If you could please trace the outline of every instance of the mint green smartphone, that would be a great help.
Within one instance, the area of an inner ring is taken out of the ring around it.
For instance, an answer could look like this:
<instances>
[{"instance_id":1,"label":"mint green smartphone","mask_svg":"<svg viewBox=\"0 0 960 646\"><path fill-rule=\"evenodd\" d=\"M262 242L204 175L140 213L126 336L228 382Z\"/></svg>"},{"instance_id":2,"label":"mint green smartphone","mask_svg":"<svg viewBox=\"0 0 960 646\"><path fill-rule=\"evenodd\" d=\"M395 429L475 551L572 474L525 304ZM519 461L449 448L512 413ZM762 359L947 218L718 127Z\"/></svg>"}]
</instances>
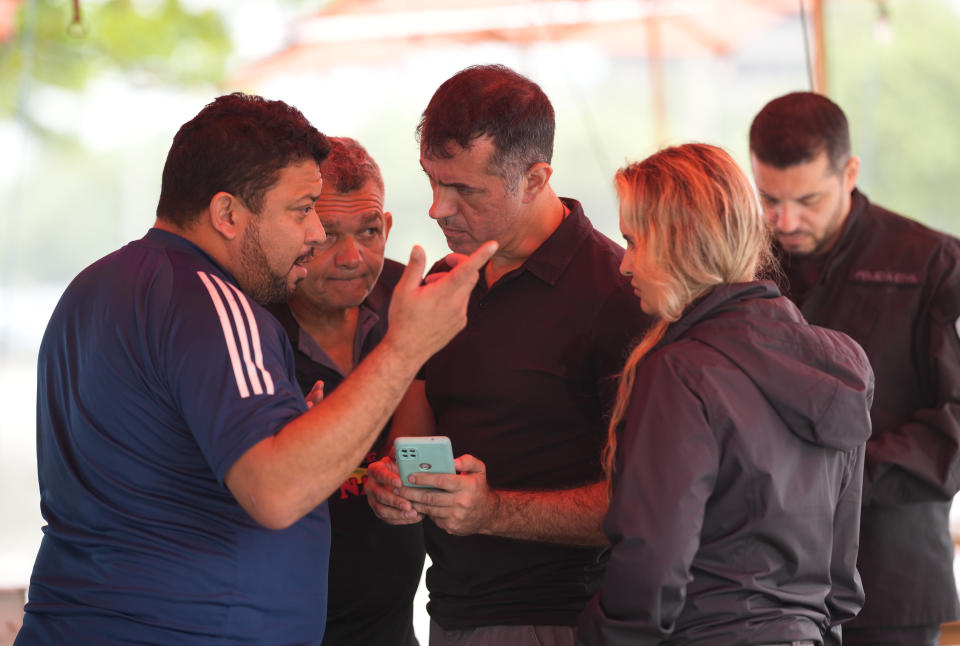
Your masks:
<instances>
[{"instance_id":1,"label":"mint green smartphone","mask_svg":"<svg viewBox=\"0 0 960 646\"><path fill-rule=\"evenodd\" d=\"M405 436L396 438L394 442L395 458L402 483L409 487L434 488L408 482L408 476L415 473L440 473L451 474L455 473L454 461L451 443L447 436L427 436L409 437Z\"/></svg>"}]
</instances>

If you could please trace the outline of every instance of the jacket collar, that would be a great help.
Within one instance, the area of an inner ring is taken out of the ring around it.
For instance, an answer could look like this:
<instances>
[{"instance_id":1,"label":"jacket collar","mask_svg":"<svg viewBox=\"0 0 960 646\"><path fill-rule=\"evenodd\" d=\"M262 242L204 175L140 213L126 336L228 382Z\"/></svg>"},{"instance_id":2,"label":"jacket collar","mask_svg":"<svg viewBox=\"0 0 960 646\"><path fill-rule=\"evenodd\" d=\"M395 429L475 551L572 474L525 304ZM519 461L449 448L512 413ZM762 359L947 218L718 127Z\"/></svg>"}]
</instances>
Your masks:
<instances>
[{"instance_id":1,"label":"jacket collar","mask_svg":"<svg viewBox=\"0 0 960 646\"><path fill-rule=\"evenodd\" d=\"M829 280L838 269L843 259L849 256L851 252L862 238L860 231L865 222L864 213L869 209L869 201L865 195L855 188L851 194L851 201L850 212L844 223L840 237L833 249L829 252L824 270L824 278Z\"/></svg>"},{"instance_id":2,"label":"jacket collar","mask_svg":"<svg viewBox=\"0 0 960 646\"><path fill-rule=\"evenodd\" d=\"M704 319L710 318L726 310L737 307L740 303L746 300L761 298L776 298L780 296L780 291L772 281L764 280L720 285L707 294L694 301L685 311L681 318L669 326L662 340L658 343L658 347L673 342L682 336L691 328Z\"/></svg>"},{"instance_id":3,"label":"jacket collar","mask_svg":"<svg viewBox=\"0 0 960 646\"><path fill-rule=\"evenodd\" d=\"M844 258L848 257L853 249L857 246L857 242L861 237L861 230L865 222L864 216L870 205L868 198L855 187L851 194L850 212L844 222L838 241L828 253L824 264L823 279L831 279ZM789 255L778 243L774 242L777 258L789 257Z\"/></svg>"}]
</instances>

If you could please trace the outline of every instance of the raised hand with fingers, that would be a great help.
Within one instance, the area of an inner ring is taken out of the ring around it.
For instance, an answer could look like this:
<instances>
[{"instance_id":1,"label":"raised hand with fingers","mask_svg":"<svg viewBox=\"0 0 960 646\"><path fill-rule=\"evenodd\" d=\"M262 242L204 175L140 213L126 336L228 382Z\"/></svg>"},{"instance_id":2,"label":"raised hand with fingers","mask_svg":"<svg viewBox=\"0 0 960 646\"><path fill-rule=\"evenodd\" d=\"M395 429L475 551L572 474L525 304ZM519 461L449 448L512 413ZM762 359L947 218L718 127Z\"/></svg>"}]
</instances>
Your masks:
<instances>
[{"instance_id":1,"label":"raised hand with fingers","mask_svg":"<svg viewBox=\"0 0 960 646\"><path fill-rule=\"evenodd\" d=\"M432 275L429 282L423 283L422 279L426 261L423 250L418 246L413 248L408 265L394 291L389 313L390 326L384 341L409 356L415 357L422 362L448 343L466 324L467 306L470 294L479 277L479 271L497 250L497 243L490 240L469 256L462 256L455 259L455 266L447 272Z\"/></svg>"}]
</instances>

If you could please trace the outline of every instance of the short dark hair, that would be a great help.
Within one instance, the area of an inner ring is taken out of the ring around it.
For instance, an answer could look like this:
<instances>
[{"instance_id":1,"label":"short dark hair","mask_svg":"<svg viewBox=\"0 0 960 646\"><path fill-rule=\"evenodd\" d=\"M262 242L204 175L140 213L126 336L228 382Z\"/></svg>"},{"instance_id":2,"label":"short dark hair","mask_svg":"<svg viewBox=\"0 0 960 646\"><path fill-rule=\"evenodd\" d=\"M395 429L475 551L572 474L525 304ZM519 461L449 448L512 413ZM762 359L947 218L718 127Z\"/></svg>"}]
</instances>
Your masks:
<instances>
[{"instance_id":1,"label":"short dark hair","mask_svg":"<svg viewBox=\"0 0 960 646\"><path fill-rule=\"evenodd\" d=\"M174 138L163 169L157 217L186 227L206 208L215 194L224 190L238 197L255 213L260 213L265 193L276 183L281 170L291 164L313 159L320 165L329 153L330 146L327 138L310 124L299 110L283 102L237 92L217 98L181 127Z\"/></svg>"},{"instance_id":2,"label":"short dark hair","mask_svg":"<svg viewBox=\"0 0 960 646\"><path fill-rule=\"evenodd\" d=\"M343 194L358 190L364 186L368 181L373 181L380 191L384 192L384 184L379 166L365 148L354 139L346 137L333 137L329 139L331 146L331 152L321 167L323 183L332 185L337 192Z\"/></svg>"},{"instance_id":3,"label":"short dark hair","mask_svg":"<svg viewBox=\"0 0 960 646\"><path fill-rule=\"evenodd\" d=\"M530 79L502 65L469 66L444 82L435 92L423 114L415 133L423 153L436 158L450 158L448 146L451 141L466 149L477 139L484 136L491 137L495 152L490 164L490 173L502 176L506 182L515 186L524 172L536 163L550 163L552 159L555 123L554 109L542 89Z\"/></svg>"},{"instance_id":4,"label":"short dark hair","mask_svg":"<svg viewBox=\"0 0 960 646\"><path fill-rule=\"evenodd\" d=\"M842 171L850 155L851 148L848 122L841 108L827 97L811 92L794 92L770 101L755 117L751 126L749 138L750 148L760 162L781 169L798 164L809 162L825 150L832 170L836 172Z\"/></svg>"}]
</instances>

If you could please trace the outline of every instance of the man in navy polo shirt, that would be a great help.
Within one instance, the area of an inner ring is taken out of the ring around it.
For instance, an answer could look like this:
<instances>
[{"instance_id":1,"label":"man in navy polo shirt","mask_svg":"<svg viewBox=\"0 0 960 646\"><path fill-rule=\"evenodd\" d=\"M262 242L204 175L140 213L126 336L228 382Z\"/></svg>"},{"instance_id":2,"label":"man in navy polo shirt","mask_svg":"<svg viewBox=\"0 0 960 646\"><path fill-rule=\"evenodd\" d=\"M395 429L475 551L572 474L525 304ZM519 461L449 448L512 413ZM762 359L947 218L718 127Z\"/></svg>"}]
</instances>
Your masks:
<instances>
[{"instance_id":1,"label":"man in navy polo shirt","mask_svg":"<svg viewBox=\"0 0 960 646\"><path fill-rule=\"evenodd\" d=\"M295 109L280 102L235 93L215 100L178 131L165 164L155 226L142 238L96 262L79 274L65 291L49 323L39 352L37 438L42 512L47 523L31 581L24 622L16 644L318 644L324 631L329 523L325 501L364 456L421 364L464 325L467 296L494 244L463 261L443 279L420 288L425 259L417 247L397 285L387 335L333 395L309 408L295 380L293 355L281 325L260 305L289 296L325 233L313 208L323 184L319 167L330 149L327 140Z\"/></svg>"},{"instance_id":2,"label":"man in navy polo shirt","mask_svg":"<svg viewBox=\"0 0 960 646\"><path fill-rule=\"evenodd\" d=\"M439 224L452 250L467 254L491 238L501 244L470 297L469 326L427 364L395 415L392 435L439 434L451 437L459 475L417 475L417 482L441 488L442 492L404 488L389 457L371 466L367 497L381 518L394 523L424 522L427 551L433 564L425 577L430 594L431 645L572 644L578 615L597 588L605 560L606 537L600 528L609 500L600 463L616 382L631 342L650 323L626 279L618 272L623 249L594 229L577 200L558 197L550 185L554 127L554 109L538 84L504 66L478 66L461 71L441 85L429 102L419 126L421 164L434 192L429 214Z\"/></svg>"}]
</instances>

